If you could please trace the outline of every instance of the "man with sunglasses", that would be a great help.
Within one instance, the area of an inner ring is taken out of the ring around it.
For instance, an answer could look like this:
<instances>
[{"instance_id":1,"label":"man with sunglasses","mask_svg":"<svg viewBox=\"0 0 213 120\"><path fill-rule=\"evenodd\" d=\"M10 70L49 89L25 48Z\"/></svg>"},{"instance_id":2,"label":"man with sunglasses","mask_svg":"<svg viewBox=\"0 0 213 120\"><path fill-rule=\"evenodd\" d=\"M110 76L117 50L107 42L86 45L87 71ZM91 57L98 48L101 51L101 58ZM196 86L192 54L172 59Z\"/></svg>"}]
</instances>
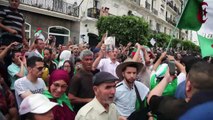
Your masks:
<instances>
[{"instance_id":1,"label":"man with sunglasses","mask_svg":"<svg viewBox=\"0 0 213 120\"><path fill-rule=\"evenodd\" d=\"M28 75L25 77L23 77L15 81L14 88L15 86L15 94L18 106L19 106L22 100L26 97L30 95L30 94L43 93L44 90L46 90L46 86L44 82L41 78L42 73L44 68L44 63L41 57L34 56L27 59L27 65Z\"/></svg>"}]
</instances>

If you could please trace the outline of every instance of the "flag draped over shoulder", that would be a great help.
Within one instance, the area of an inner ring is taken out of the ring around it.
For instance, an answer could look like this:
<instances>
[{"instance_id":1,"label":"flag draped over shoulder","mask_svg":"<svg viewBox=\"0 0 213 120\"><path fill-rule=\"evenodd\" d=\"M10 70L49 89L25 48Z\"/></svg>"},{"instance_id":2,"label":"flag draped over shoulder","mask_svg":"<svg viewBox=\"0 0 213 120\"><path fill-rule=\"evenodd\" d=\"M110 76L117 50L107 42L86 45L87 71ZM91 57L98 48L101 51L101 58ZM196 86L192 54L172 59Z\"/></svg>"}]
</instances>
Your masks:
<instances>
[{"instance_id":1,"label":"flag draped over shoulder","mask_svg":"<svg viewBox=\"0 0 213 120\"><path fill-rule=\"evenodd\" d=\"M202 57L209 56L213 56L213 21L213 0L188 0L188 2L187 2L177 27L181 29L186 29L190 30L197 31L198 40L200 45Z\"/></svg>"}]
</instances>

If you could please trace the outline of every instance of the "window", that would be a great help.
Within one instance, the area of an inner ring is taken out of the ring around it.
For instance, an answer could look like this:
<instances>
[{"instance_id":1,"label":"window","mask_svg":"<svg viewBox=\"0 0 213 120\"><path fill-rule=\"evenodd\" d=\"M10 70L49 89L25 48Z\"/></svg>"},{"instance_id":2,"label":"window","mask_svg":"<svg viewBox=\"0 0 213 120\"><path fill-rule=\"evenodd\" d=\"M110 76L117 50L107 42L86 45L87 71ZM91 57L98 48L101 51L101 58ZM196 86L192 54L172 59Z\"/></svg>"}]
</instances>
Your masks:
<instances>
[{"instance_id":1,"label":"window","mask_svg":"<svg viewBox=\"0 0 213 120\"><path fill-rule=\"evenodd\" d=\"M67 43L69 41L70 37L70 30L67 28L60 26L52 26L48 28L48 36L51 35L55 36L56 38L56 46L58 46L59 44L63 44L62 45Z\"/></svg>"},{"instance_id":2,"label":"window","mask_svg":"<svg viewBox=\"0 0 213 120\"><path fill-rule=\"evenodd\" d=\"M25 33L26 39L31 38L31 25L29 23L25 22Z\"/></svg>"}]
</instances>

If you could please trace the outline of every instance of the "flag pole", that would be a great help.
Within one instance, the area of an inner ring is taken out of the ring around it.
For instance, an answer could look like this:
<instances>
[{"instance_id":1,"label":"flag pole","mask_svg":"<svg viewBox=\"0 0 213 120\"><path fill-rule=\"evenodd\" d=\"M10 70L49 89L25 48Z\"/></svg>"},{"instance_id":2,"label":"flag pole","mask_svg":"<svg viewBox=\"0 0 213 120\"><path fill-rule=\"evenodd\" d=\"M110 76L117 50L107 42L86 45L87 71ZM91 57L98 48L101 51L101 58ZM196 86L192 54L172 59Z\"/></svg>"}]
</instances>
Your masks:
<instances>
[{"instance_id":1,"label":"flag pole","mask_svg":"<svg viewBox=\"0 0 213 120\"><path fill-rule=\"evenodd\" d=\"M177 27L179 23L184 11L186 7L188 2L190 1L188 0L187 1L186 3L185 1L184 7L179 19L178 20L177 24L175 25L175 29L173 30L172 35L169 41L169 43L166 49L166 51L167 53L169 48L171 44L171 43L174 38L174 35L177 29Z\"/></svg>"}]
</instances>

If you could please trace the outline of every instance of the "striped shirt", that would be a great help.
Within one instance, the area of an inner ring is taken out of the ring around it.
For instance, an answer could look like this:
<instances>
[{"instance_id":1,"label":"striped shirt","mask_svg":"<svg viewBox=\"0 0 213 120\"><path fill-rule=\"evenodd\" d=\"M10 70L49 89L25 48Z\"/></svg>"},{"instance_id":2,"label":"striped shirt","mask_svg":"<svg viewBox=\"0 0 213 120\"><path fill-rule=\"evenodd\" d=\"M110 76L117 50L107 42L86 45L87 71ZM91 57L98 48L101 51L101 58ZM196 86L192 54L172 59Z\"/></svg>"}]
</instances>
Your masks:
<instances>
[{"instance_id":1,"label":"striped shirt","mask_svg":"<svg viewBox=\"0 0 213 120\"><path fill-rule=\"evenodd\" d=\"M7 27L11 28L17 31L19 33L15 36L18 38L22 40L22 28L24 24L25 20L24 22L23 14L18 11L11 11L13 10L9 7L3 7L5 8L1 8L0 11L0 19L2 19L1 23ZM2 30L0 31L3 33L8 31Z\"/></svg>"}]
</instances>

